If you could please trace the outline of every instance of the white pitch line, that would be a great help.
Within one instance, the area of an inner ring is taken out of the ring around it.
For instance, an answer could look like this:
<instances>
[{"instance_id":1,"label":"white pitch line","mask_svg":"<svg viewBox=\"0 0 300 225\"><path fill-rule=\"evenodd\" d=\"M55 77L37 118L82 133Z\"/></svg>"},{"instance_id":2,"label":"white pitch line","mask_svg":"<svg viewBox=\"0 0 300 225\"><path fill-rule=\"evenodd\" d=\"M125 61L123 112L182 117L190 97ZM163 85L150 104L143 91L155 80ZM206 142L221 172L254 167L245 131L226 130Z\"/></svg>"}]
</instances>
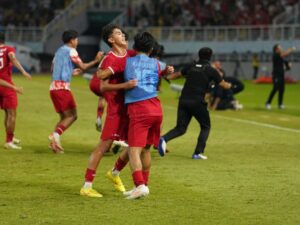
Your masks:
<instances>
[{"instance_id":1,"label":"white pitch line","mask_svg":"<svg viewBox=\"0 0 300 225\"><path fill-rule=\"evenodd\" d=\"M214 117L216 117L220 118L237 122L249 124L255 125L259 126L264 127L275 129L291 132L298 133L300 133L300 130L298 129L288 128L275 125L259 122L249 120L233 118L218 115L214 115Z\"/></svg>"},{"instance_id":2,"label":"white pitch line","mask_svg":"<svg viewBox=\"0 0 300 225\"><path fill-rule=\"evenodd\" d=\"M275 125L265 123L249 120L233 118L224 116L216 115L212 115L215 117L220 118L237 122L248 124L264 127L280 130L285 131L297 133L300 133L300 130L298 129L288 128ZM172 109L172 110L176 109L175 107L167 105L163 105L163 108Z\"/></svg>"}]
</instances>

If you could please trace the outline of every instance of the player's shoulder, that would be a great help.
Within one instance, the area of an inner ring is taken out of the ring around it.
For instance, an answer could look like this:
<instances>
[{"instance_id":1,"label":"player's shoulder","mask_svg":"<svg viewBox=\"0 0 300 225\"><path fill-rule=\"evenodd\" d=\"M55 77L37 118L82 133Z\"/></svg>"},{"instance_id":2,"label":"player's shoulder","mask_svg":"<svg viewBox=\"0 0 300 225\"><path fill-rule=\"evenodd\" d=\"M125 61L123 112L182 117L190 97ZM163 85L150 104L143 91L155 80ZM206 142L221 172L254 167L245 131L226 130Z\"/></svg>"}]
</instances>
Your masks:
<instances>
[{"instance_id":1,"label":"player's shoulder","mask_svg":"<svg viewBox=\"0 0 300 225\"><path fill-rule=\"evenodd\" d=\"M13 46L9 45L8 45L4 44L6 45L1 46L2 52L4 51L8 52L15 51L15 48Z\"/></svg>"}]
</instances>

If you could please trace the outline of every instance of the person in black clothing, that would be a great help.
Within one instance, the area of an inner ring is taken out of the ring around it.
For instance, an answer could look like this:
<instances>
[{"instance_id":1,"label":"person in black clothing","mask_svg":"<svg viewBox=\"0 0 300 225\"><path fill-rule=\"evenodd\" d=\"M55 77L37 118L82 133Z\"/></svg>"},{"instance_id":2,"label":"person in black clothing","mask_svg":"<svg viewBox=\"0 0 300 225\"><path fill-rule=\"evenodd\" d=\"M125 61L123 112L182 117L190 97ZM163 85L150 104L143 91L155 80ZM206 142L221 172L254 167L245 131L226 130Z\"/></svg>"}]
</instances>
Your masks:
<instances>
[{"instance_id":1,"label":"person in black clothing","mask_svg":"<svg viewBox=\"0 0 300 225\"><path fill-rule=\"evenodd\" d=\"M285 51L283 51L280 45L276 44L273 48L273 69L272 76L273 84L273 88L265 105L266 109L271 109L271 103L273 98L277 91L278 91L278 105L279 109L283 109L285 108L283 104L283 98L285 86L284 75L284 69L286 65L284 58L296 50L296 48L294 47L290 48Z\"/></svg>"},{"instance_id":2,"label":"person in black clothing","mask_svg":"<svg viewBox=\"0 0 300 225\"><path fill-rule=\"evenodd\" d=\"M209 48L201 48L198 53L199 57L199 61L184 69L180 72L172 74L167 76L168 79L173 79L182 75L184 75L186 79L179 101L177 115L177 122L176 127L168 132L160 138L160 142L158 147L160 155L163 156L166 149L166 142L184 134L192 118L194 116L200 125L201 129L198 139L198 143L192 156L193 159L207 159L207 157L203 154L209 134L211 125L210 124L210 118L205 99L205 95L209 87L210 82L213 81L218 85L226 89L230 89L231 84L224 81L216 70L209 64L213 51Z\"/></svg>"}]
</instances>

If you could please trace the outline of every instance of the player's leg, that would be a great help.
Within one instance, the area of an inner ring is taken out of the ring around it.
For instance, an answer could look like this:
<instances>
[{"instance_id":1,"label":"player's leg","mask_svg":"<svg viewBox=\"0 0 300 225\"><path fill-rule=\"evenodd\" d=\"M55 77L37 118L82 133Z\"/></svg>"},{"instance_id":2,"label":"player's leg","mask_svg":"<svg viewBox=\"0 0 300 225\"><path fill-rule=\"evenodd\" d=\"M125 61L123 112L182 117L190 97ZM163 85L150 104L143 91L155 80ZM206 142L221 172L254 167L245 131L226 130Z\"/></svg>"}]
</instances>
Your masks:
<instances>
[{"instance_id":1,"label":"player's leg","mask_svg":"<svg viewBox=\"0 0 300 225\"><path fill-rule=\"evenodd\" d=\"M85 182L83 186L80 191L80 194L85 196L92 197L102 197L102 195L92 188L92 186L94 179L96 175L96 171L101 160L105 152L110 148L112 144L112 140L108 139L110 140L101 140L95 148L93 152L91 153L85 175Z\"/></svg>"},{"instance_id":2,"label":"player's leg","mask_svg":"<svg viewBox=\"0 0 300 225\"><path fill-rule=\"evenodd\" d=\"M116 190L121 192L125 192L125 187L119 175L120 173L127 164L129 160L129 154L128 156L129 149L128 147L124 149L115 163L114 167L106 173L106 177L113 182L114 186Z\"/></svg>"},{"instance_id":3,"label":"player's leg","mask_svg":"<svg viewBox=\"0 0 300 225\"><path fill-rule=\"evenodd\" d=\"M280 109L284 109L285 107L283 103L283 99L285 87L284 79L283 79L279 82L278 87L279 92L278 95L278 108Z\"/></svg>"},{"instance_id":4,"label":"player's leg","mask_svg":"<svg viewBox=\"0 0 300 225\"><path fill-rule=\"evenodd\" d=\"M6 136L6 142L4 146L5 148L12 149L21 149L21 147L16 145L15 144L13 140L14 140L14 135L16 120L16 109L5 109L5 119L4 124L5 122Z\"/></svg>"},{"instance_id":5,"label":"player's leg","mask_svg":"<svg viewBox=\"0 0 300 225\"><path fill-rule=\"evenodd\" d=\"M105 106L105 98L101 96L99 96L97 111L96 126L96 128L100 133L102 129L102 118Z\"/></svg>"},{"instance_id":6,"label":"player's leg","mask_svg":"<svg viewBox=\"0 0 300 225\"><path fill-rule=\"evenodd\" d=\"M274 96L278 90L279 88L277 78L274 78L273 76L274 81L273 79L273 87L270 93L267 101L265 106L267 110L268 109L271 109L271 103Z\"/></svg>"},{"instance_id":7,"label":"player's leg","mask_svg":"<svg viewBox=\"0 0 300 225\"><path fill-rule=\"evenodd\" d=\"M207 109L207 105L203 103L200 103L198 106L193 108L193 115L196 119L198 122L200 126L200 133L198 137L197 144L194 152L192 156L193 159L207 159L207 156L203 155L204 153L204 148L205 150L207 140L209 136L210 128L211 126L209 113Z\"/></svg>"},{"instance_id":8,"label":"player's leg","mask_svg":"<svg viewBox=\"0 0 300 225\"><path fill-rule=\"evenodd\" d=\"M159 152L161 156L163 156L166 150L166 143L169 141L182 135L186 132L188 126L191 120L192 116L191 114L182 103L179 103L178 109L177 112L177 122L176 127L171 130L161 137L159 144Z\"/></svg>"}]
</instances>

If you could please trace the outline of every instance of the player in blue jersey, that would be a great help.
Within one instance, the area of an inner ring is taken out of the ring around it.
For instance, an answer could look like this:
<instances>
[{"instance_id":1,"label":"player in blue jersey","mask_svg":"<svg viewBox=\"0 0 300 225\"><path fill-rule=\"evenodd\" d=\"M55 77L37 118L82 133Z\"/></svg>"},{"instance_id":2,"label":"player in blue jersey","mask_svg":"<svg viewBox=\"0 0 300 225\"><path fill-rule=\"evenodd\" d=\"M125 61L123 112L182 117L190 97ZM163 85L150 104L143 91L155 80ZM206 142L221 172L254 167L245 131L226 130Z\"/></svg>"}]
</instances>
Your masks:
<instances>
[{"instance_id":1,"label":"player in blue jersey","mask_svg":"<svg viewBox=\"0 0 300 225\"><path fill-rule=\"evenodd\" d=\"M143 32L136 35L134 39L134 48L137 52L137 56L133 57L127 59L124 75L125 81L133 80L137 80L137 86L131 89L125 91L125 105L127 103L129 119L128 142L130 148L129 152L130 166L131 167L133 180L136 187L132 190L124 193L127 199L134 199L149 195L148 181L151 163L151 155L149 149L151 145L158 145L162 120L162 110L160 102L157 96L157 88L161 74L163 74L161 70L159 61L157 59L148 57L154 47L155 40L151 34L147 32Z\"/></svg>"},{"instance_id":2,"label":"player in blue jersey","mask_svg":"<svg viewBox=\"0 0 300 225\"><path fill-rule=\"evenodd\" d=\"M88 63L83 63L78 54L76 50L78 43L78 33L74 30L68 30L63 33L62 38L64 45L59 48L56 52L52 63L52 81L50 87L50 95L54 106L57 113L59 114L60 118L59 122L56 124L54 132L50 134L49 138L50 142L50 146L54 153L62 153L63 149L60 142L60 137L65 130L70 127L77 118L76 102L75 101L70 88L70 84L72 75L79 75L82 70L88 69L100 62L103 53L98 52L94 60Z\"/></svg>"}]
</instances>

